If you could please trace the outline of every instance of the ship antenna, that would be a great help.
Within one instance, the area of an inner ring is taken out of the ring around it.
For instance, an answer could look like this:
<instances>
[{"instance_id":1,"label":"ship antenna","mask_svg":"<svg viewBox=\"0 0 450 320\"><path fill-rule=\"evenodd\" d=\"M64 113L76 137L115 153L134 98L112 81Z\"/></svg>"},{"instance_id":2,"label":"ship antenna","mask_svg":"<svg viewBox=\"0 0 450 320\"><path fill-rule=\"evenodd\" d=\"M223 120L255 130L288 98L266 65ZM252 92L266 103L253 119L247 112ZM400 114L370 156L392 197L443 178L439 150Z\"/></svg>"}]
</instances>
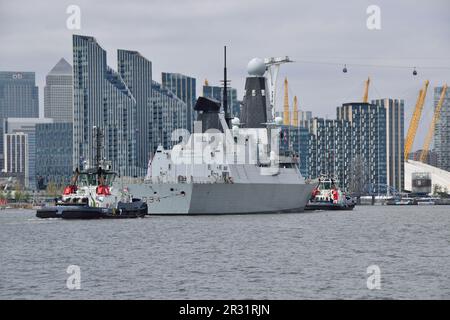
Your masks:
<instances>
[{"instance_id":1,"label":"ship antenna","mask_svg":"<svg viewBox=\"0 0 450 320\"><path fill-rule=\"evenodd\" d=\"M226 51L227 47L225 45L224 48L224 66L223 93L223 107L225 115L225 119L229 129L230 127L230 120L231 122L230 114L228 106L228 90L227 86L228 82L227 77L227 60Z\"/></svg>"}]
</instances>

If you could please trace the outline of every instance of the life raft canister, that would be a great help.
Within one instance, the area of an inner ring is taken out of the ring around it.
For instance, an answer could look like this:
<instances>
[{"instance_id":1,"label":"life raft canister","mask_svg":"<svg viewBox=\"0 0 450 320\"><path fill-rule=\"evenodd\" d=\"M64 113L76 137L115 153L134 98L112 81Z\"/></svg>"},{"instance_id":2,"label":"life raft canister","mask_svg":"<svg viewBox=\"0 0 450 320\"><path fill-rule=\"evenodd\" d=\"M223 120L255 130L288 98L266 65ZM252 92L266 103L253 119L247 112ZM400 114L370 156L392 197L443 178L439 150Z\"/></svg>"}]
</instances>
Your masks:
<instances>
[{"instance_id":1,"label":"life raft canister","mask_svg":"<svg viewBox=\"0 0 450 320\"><path fill-rule=\"evenodd\" d=\"M77 189L77 186L73 185L70 185L66 187L65 188L63 192L63 195L67 195L71 194L76 193Z\"/></svg>"},{"instance_id":2,"label":"life raft canister","mask_svg":"<svg viewBox=\"0 0 450 320\"><path fill-rule=\"evenodd\" d=\"M333 199L336 201L340 200L339 199L338 191L335 189L332 191L333 197Z\"/></svg>"},{"instance_id":3,"label":"life raft canister","mask_svg":"<svg viewBox=\"0 0 450 320\"><path fill-rule=\"evenodd\" d=\"M104 195L106 196L111 194L110 191L109 187L108 186L100 185L97 188L96 193L99 195Z\"/></svg>"}]
</instances>

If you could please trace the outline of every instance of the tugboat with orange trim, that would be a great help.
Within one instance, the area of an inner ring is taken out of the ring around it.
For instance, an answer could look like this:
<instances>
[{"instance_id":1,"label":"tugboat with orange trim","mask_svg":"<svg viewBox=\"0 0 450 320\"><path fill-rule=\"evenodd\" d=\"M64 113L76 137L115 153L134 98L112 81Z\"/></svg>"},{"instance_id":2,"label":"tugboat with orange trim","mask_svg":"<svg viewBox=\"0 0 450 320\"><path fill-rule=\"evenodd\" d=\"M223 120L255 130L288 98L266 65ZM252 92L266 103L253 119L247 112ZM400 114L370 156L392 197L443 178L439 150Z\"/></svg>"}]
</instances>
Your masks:
<instances>
[{"instance_id":1,"label":"tugboat with orange trim","mask_svg":"<svg viewBox=\"0 0 450 320\"><path fill-rule=\"evenodd\" d=\"M305 210L352 210L355 206L356 202L338 187L338 185L335 179L326 176L319 178L318 186L312 192L311 198L305 208Z\"/></svg>"}]
</instances>

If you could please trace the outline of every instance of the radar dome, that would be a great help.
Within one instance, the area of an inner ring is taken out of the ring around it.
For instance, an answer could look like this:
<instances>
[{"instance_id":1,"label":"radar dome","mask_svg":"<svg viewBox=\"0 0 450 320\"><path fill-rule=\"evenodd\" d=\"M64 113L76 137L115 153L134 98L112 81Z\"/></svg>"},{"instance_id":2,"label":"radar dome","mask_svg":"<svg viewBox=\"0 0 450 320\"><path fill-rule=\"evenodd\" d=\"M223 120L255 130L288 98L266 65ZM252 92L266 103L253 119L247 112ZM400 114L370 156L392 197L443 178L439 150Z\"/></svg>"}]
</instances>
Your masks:
<instances>
[{"instance_id":1,"label":"radar dome","mask_svg":"<svg viewBox=\"0 0 450 320\"><path fill-rule=\"evenodd\" d=\"M254 58L248 63L247 70L249 74L249 75L256 76L263 76L266 70L266 67L263 59L259 58Z\"/></svg>"},{"instance_id":2,"label":"radar dome","mask_svg":"<svg viewBox=\"0 0 450 320\"><path fill-rule=\"evenodd\" d=\"M240 125L240 119L236 117L234 117L231 121L232 125L238 125L236 126Z\"/></svg>"}]
</instances>

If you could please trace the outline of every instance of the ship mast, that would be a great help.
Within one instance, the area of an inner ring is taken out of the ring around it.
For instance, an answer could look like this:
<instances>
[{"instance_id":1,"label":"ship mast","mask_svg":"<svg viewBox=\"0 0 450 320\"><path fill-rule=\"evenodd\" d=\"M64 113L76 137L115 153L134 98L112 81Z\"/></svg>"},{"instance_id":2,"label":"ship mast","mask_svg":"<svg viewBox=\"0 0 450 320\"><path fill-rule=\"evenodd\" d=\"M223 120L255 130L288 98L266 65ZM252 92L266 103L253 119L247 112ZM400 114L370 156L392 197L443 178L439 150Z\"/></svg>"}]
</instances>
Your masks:
<instances>
[{"instance_id":1,"label":"ship mast","mask_svg":"<svg viewBox=\"0 0 450 320\"><path fill-rule=\"evenodd\" d=\"M225 119L228 127L229 129L231 126L231 120L230 111L228 105L228 91L227 84L228 86L227 73L227 62L226 51L227 47L225 45L224 47L224 70L223 89L223 107L225 115Z\"/></svg>"}]
</instances>

